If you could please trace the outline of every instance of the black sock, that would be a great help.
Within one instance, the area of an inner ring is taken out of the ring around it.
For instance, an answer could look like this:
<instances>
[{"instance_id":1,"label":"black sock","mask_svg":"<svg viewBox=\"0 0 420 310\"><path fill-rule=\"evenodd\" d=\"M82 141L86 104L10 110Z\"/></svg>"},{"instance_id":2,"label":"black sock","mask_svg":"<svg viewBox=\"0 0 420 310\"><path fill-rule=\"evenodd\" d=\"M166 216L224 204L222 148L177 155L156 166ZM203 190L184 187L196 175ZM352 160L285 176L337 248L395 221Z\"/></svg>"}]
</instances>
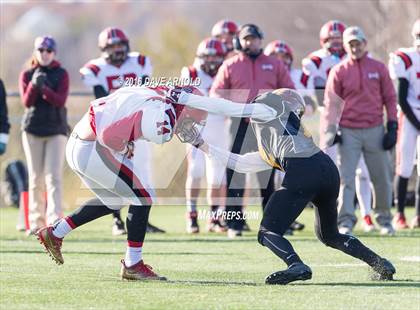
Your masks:
<instances>
[{"instance_id":1,"label":"black sock","mask_svg":"<svg viewBox=\"0 0 420 310\"><path fill-rule=\"evenodd\" d=\"M72 221L77 227L87 223L94 220L98 218L112 213L113 211L105 205L97 198L93 198L86 202L71 215L69 217Z\"/></svg>"},{"instance_id":2,"label":"black sock","mask_svg":"<svg viewBox=\"0 0 420 310\"><path fill-rule=\"evenodd\" d=\"M128 210L126 226L127 226L127 240L134 242L143 242L144 240L147 227L148 219L151 206L142 206L130 205Z\"/></svg>"},{"instance_id":3,"label":"black sock","mask_svg":"<svg viewBox=\"0 0 420 310\"><path fill-rule=\"evenodd\" d=\"M293 248L290 242L282 236L273 232L264 230L260 230L258 234L258 241L264 246L270 249L274 254L280 258L289 266L295 263L302 263L302 261Z\"/></svg>"},{"instance_id":4,"label":"black sock","mask_svg":"<svg viewBox=\"0 0 420 310\"><path fill-rule=\"evenodd\" d=\"M118 220L121 221L122 221L121 216L120 210L113 210L112 214L113 218Z\"/></svg>"},{"instance_id":5,"label":"black sock","mask_svg":"<svg viewBox=\"0 0 420 310\"><path fill-rule=\"evenodd\" d=\"M404 213L404 208L405 208L408 180L410 179L399 176L398 175L397 182L397 206L398 212L403 213Z\"/></svg>"},{"instance_id":6,"label":"black sock","mask_svg":"<svg viewBox=\"0 0 420 310\"><path fill-rule=\"evenodd\" d=\"M416 190L415 200L415 204L416 216L420 216L420 178L418 175L417 179Z\"/></svg>"},{"instance_id":7,"label":"black sock","mask_svg":"<svg viewBox=\"0 0 420 310\"><path fill-rule=\"evenodd\" d=\"M358 239L353 236L338 233L333 239L327 240L324 243L329 246L337 249L349 255L359 259L365 262L371 266L375 264L380 260L380 256L364 245Z\"/></svg>"}]
</instances>

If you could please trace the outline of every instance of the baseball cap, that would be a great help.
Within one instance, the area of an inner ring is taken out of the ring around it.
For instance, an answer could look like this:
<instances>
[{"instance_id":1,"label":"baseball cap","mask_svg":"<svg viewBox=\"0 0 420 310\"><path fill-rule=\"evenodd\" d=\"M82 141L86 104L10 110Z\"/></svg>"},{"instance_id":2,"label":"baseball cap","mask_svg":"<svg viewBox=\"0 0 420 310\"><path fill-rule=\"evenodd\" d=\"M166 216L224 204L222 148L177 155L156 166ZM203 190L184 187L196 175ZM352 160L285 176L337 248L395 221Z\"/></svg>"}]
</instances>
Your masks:
<instances>
[{"instance_id":1,"label":"baseball cap","mask_svg":"<svg viewBox=\"0 0 420 310\"><path fill-rule=\"evenodd\" d=\"M347 44L351 41L353 40L362 41L366 41L366 38L364 33L360 27L355 26L351 26L347 28L346 28L343 34L343 40L345 44Z\"/></svg>"},{"instance_id":2,"label":"baseball cap","mask_svg":"<svg viewBox=\"0 0 420 310\"><path fill-rule=\"evenodd\" d=\"M252 24L245 24L240 30L238 35L240 39L243 39L248 36L253 36L258 38L263 39L263 35L259 28L256 25Z\"/></svg>"},{"instance_id":3,"label":"baseball cap","mask_svg":"<svg viewBox=\"0 0 420 310\"><path fill-rule=\"evenodd\" d=\"M55 53L56 49L56 43L53 37L49 36L40 36L35 39L34 45L34 49L37 50L41 48L50 49L54 51Z\"/></svg>"}]
</instances>

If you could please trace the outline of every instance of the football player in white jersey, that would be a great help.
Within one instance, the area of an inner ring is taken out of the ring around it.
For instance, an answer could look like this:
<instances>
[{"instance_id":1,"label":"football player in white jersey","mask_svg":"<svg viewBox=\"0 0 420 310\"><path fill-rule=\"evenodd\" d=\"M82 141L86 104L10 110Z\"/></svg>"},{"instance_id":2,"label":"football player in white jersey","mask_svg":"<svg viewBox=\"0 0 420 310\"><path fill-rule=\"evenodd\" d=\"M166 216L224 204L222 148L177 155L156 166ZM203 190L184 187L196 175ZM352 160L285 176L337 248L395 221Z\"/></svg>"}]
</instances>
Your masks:
<instances>
[{"instance_id":1,"label":"football player in white jersey","mask_svg":"<svg viewBox=\"0 0 420 310\"><path fill-rule=\"evenodd\" d=\"M222 166L219 161L210 159L202 152L187 145L188 157L188 173L186 183L187 223L186 228L188 233L198 233L199 231L196 206L201 187L200 184L202 179L206 176L207 182L207 194L208 202L211 207L211 214L216 215L219 208L222 203L221 200L225 193L225 171L226 167ZM208 96L208 92L213 82L213 79L222 63L227 51L226 47L220 40L213 38L205 38L198 46L195 60L192 66L184 67L181 72L181 79L187 79L192 82L199 81L199 89L204 95ZM227 149L228 137L220 133L225 132L226 124L226 119L223 115L209 114L207 120L206 125L203 131L203 136L214 144L224 149ZM213 232L219 232L227 230L222 222L216 216L212 216L209 220L208 227L208 231Z\"/></svg>"},{"instance_id":2,"label":"football player in white jersey","mask_svg":"<svg viewBox=\"0 0 420 310\"><path fill-rule=\"evenodd\" d=\"M219 40L223 43L225 44L227 51L225 57L226 60L228 58L235 54L233 42L234 37L236 36L239 28L237 24L237 23L234 22L230 20L219 20L213 27L211 33L212 37L213 37Z\"/></svg>"},{"instance_id":3,"label":"football player in white jersey","mask_svg":"<svg viewBox=\"0 0 420 310\"><path fill-rule=\"evenodd\" d=\"M413 24L412 34L414 41L414 46L409 48L400 48L395 52L390 54L389 69L391 77L396 80L398 85L399 119L399 132L396 151L397 159L396 163L397 191L397 205L398 211L394 218L393 224L396 229L404 229L408 227L404 213L408 181L411 176L417 153L417 173L416 204L416 214L412 222L412 228L416 228L420 227L420 129L420 18Z\"/></svg>"},{"instance_id":4,"label":"football player in white jersey","mask_svg":"<svg viewBox=\"0 0 420 310\"><path fill-rule=\"evenodd\" d=\"M129 204L127 219L127 247L125 259L121 261L121 278L133 280L165 280L165 278L156 274L149 265L144 264L142 257L142 248L146 231L150 209L154 198L154 193L147 176L147 165L136 165L132 159L135 153L144 151L145 144L134 144L138 140L144 140L157 144L162 144L171 140L174 133L178 135L188 126L204 125L208 113L169 102L166 97L170 88L164 87L150 88L143 86L139 87L123 87L107 97L97 99L91 103L89 110L76 125L67 144L66 151L67 162L71 168L81 179L84 184L95 194L96 198L89 200L69 216L60 220L53 226L44 227L37 232L37 236L50 255L57 264L63 264L64 260L61 251L63 238L74 229ZM181 89L190 93L200 93L194 89L186 87Z\"/></svg>"},{"instance_id":5,"label":"football player in white jersey","mask_svg":"<svg viewBox=\"0 0 420 310\"><path fill-rule=\"evenodd\" d=\"M106 96L122 86L125 81L130 80L139 85L152 75L152 66L149 58L136 52L130 52L129 40L127 36L121 29L113 27L108 27L99 34L98 41L98 45L101 51L101 57L91 60L80 69L83 81L86 86L92 89L96 98L100 98ZM125 233L124 223L121 218L119 209L113 213L114 221L112 231L113 235L120 235ZM150 154L150 146L147 146L148 142L139 140L138 144L146 144L141 148L145 151L136 155L134 161L140 165L147 161ZM149 224L148 228L148 232L163 232L161 229Z\"/></svg>"},{"instance_id":6,"label":"football player in white jersey","mask_svg":"<svg viewBox=\"0 0 420 310\"><path fill-rule=\"evenodd\" d=\"M320 39L321 49L313 52L307 57L302 60L302 67L303 73L309 76L313 81L317 100L321 113L323 104L325 84L329 73L332 67L340 62L346 56L343 44L342 35L347 25L337 20L331 20L324 24L320 31ZM371 217L371 211L372 197L374 197L373 188L370 181L370 177L363 156L360 160L356 175L356 194L362 217L362 224L363 228L367 233L376 230ZM337 146L335 143L342 143L341 138L338 132L333 145L323 150L336 162L337 158ZM320 146L324 145L324 134L323 124L321 124ZM340 227L340 232L345 233L351 233L353 228L345 227Z\"/></svg>"}]
</instances>

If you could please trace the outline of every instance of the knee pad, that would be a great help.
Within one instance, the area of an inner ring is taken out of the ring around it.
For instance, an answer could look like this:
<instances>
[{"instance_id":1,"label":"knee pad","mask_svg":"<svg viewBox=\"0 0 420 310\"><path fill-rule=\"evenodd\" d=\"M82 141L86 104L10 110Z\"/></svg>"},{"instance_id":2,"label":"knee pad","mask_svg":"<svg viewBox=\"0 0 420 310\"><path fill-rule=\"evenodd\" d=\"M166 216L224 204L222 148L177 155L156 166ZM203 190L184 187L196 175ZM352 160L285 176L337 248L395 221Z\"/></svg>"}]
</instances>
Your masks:
<instances>
[{"instance_id":1,"label":"knee pad","mask_svg":"<svg viewBox=\"0 0 420 310\"><path fill-rule=\"evenodd\" d=\"M260 228L258 232L257 237L258 243L262 245L263 246L264 246L263 241L264 234L268 231L265 228L261 227Z\"/></svg>"}]
</instances>

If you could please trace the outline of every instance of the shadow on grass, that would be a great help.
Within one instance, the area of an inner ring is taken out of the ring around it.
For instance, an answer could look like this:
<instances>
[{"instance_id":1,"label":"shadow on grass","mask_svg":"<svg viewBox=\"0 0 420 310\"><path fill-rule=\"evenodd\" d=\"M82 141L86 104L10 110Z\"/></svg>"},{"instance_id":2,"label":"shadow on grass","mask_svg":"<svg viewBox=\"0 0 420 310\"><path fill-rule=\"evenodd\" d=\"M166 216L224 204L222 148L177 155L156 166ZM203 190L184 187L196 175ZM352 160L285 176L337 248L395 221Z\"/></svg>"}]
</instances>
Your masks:
<instances>
[{"instance_id":1,"label":"shadow on grass","mask_svg":"<svg viewBox=\"0 0 420 310\"><path fill-rule=\"evenodd\" d=\"M384 282L376 281L359 283L343 282L336 282L314 283L295 283L290 286L300 285L313 286L329 286L334 287L332 286L365 287L404 287L409 288L411 287L416 288L420 288L420 282L410 279L399 279L391 281L382 281Z\"/></svg>"},{"instance_id":2,"label":"shadow on grass","mask_svg":"<svg viewBox=\"0 0 420 310\"><path fill-rule=\"evenodd\" d=\"M260 286L265 285L261 283L247 282L226 281L216 281L196 280L169 280L165 282L162 283L176 284L197 285L201 286L202 285L217 285L230 286L234 285L241 286Z\"/></svg>"}]
</instances>

